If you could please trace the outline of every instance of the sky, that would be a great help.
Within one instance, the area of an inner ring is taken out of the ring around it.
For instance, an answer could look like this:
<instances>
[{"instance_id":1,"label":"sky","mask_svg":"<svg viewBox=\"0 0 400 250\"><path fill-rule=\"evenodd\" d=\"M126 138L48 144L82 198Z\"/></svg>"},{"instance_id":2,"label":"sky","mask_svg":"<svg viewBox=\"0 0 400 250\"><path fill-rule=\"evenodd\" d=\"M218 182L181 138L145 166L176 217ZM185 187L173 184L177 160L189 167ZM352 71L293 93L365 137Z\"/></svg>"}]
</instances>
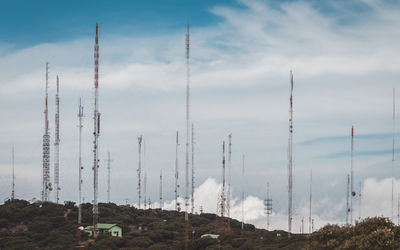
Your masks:
<instances>
[{"instance_id":1,"label":"sky","mask_svg":"<svg viewBox=\"0 0 400 250\"><path fill-rule=\"evenodd\" d=\"M145 165L147 176L147 196L158 202L159 172L163 172L164 209L174 209L175 133L179 131L180 196L184 197L185 113L186 69L185 52L186 23L190 24L191 45L190 70L190 114L195 136L195 210L216 213L217 192L221 187L222 143L232 132L232 196L231 213L234 218L241 219L242 190L245 194L245 221L266 228L266 217L263 213L263 201L268 181L273 204L270 228L287 229L287 155L290 82L289 71L294 73L294 121L293 150L294 174L294 231L299 230L301 218L307 218L311 168L313 175L313 214L315 229L329 223L345 223L346 177L350 170L350 129L355 126L354 153L355 183L354 218L380 215L391 216L392 139L395 130L394 205L400 191L398 155L398 121L393 129L393 89L398 87L400 58L396 56L400 45L400 4L396 1L272 1L253 0L221 1L145 1L56 1L5 1L0 11L0 147L0 202L9 199L11 192L11 146L15 144L16 197L24 199L40 198L42 166L42 139L44 128L45 63L50 62L49 114L51 143L54 144L55 78L60 76L60 199L78 201L78 106L80 96L84 107L83 142L84 201L92 201L92 172L93 54L95 23L99 22L100 65L99 74L99 102L102 119L100 140L99 201L107 201L107 151L111 153L111 201L120 204L137 204L138 136L143 135L146 145ZM242 154L245 154L245 175L242 179ZM51 180L54 162L52 146L51 151ZM358 196L361 185L361 204Z\"/></svg>"}]
</instances>

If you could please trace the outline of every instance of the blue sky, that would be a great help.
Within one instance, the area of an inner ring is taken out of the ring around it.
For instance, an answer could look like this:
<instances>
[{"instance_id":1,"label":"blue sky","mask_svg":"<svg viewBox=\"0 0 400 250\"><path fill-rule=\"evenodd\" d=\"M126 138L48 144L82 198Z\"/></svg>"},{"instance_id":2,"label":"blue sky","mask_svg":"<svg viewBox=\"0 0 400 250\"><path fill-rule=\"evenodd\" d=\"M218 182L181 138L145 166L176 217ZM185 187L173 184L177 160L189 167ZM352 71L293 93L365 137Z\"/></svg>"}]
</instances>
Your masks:
<instances>
[{"instance_id":1,"label":"blue sky","mask_svg":"<svg viewBox=\"0 0 400 250\"><path fill-rule=\"evenodd\" d=\"M191 117L195 126L196 142L196 175L197 199L208 212L215 212L215 202L207 195L210 189L217 189L220 182L221 142L233 133L232 177L235 214L240 219L241 169L241 155L246 154L246 177L252 184L245 186L248 221L262 227L265 220L262 208L266 182L270 182L275 206L273 227L285 229L287 193L286 184L288 121L289 71L294 71L294 124L295 210L296 224L307 214L307 199L309 171L313 168L315 191L315 214L318 227L329 222L342 223L344 218L345 177L349 170L350 128L355 125L355 177L369 193L365 198L365 216L389 213L387 193L390 188L392 133L392 89L398 86L400 60L393 51L399 51L400 5L394 1L301 1L167 1L95 1L25 1L3 1L0 11L0 107L0 190L8 190L10 181L10 148L14 142L16 151L16 195L27 200L39 196L41 179L41 146L43 127L44 64L50 61L50 129L52 139L54 130L54 83L56 74L60 76L61 92L61 198L67 200L76 200L77 192L70 192L65 188L76 185L77 123L78 98L82 97L86 115L84 122L84 196L91 200L91 111L93 103L93 47L95 22L100 26L100 110L103 119L100 143L100 156L103 161L110 149L113 160L111 199L123 204L128 197L131 204L137 203L136 187L137 137L142 134L146 140L148 181L150 187L158 187L158 175L161 168L164 172L166 208L171 208L173 196L174 142L175 131L185 133L185 27L188 20L191 25ZM100 201L105 199L105 166L100 167ZM183 163L184 149L181 145L179 160ZM0 199L7 199L9 191L0 193ZM153 200L157 199L157 192L149 188ZM396 191L400 186L400 181L396 180ZM395 177L400 176L396 168Z\"/></svg>"}]
</instances>

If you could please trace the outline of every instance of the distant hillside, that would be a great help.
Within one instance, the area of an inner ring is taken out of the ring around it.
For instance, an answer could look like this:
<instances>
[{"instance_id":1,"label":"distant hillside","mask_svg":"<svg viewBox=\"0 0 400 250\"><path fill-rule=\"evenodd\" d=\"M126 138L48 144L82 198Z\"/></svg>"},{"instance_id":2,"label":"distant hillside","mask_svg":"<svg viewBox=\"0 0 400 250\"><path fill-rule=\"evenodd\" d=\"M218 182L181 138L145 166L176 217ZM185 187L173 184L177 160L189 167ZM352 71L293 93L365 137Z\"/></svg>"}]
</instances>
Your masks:
<instances>
[{"instance_id":1,"label":"distant hillside","mask_svg":"<svg viewBox=\"0 0 400 250\"><path fill-rule=\"evenodd\" d=\"M309 236L295 234L289 241L285 231L268 231L261 229L257 229L252 225L246 223L243 232L239 221L231 220L231 232L220 234L216 226L216 215L204 213L200 215L190 215L190 249L335 249L400 249L399 239L400 233L399 227L394 225L385 218L370 218L352 227L341 227L334 225L327 226ZM34 248L47 249L71 249L78 246L77 214L79 209L72 202L62 205L51 203L44 203L42 207L35 206L26 201L20 200L14 200L13 202L7 201L4 205L0 205L0 249L30 249ZM118 206L112 203L100 203L100 222L117 224L123 231L123 238L101 235L96 239L90 239L87 234L80 235L81 244L89 249L105 248L110 249L183 249L184 245L184 216L182 212L168 211L157 209L140 210L129 206ZM90 225L92 220L91 213L92 204L86 203L83 207L83 226ZM204 234L219 234L219 239L205 238L200 238Z\"/></svg>"}]
</instances>

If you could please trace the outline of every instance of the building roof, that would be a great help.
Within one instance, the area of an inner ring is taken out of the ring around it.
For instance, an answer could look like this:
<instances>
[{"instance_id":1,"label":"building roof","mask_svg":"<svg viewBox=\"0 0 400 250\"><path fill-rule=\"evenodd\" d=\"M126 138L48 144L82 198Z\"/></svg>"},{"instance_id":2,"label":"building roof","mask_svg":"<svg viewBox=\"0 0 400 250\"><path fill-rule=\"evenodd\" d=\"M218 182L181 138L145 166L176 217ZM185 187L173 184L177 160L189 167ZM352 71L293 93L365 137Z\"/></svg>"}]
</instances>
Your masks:
<instances>
[{"instance_id":1,"label":"building roof","mask_svg":"<svg viewBox=\"0 0 400 250\"><path fill-rule=\"evenodd\" d=\"M111 229L112 227L117 226L116 224L112 224L98 223L97 226L98 229L107 230ZM85 227L85 230L92 230L93 228L93 226L89 226Z\"/></svg>"}]
</instances>

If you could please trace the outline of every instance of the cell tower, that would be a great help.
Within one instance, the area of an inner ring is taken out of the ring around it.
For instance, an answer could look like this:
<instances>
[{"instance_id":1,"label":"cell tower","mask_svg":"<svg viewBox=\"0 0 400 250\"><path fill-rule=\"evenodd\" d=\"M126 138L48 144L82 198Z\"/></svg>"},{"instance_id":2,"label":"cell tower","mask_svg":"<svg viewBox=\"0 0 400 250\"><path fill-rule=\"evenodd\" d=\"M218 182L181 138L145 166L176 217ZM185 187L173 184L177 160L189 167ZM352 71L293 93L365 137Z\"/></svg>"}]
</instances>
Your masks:
<instances>
[{"instance_id":1,"label":"cell tower","mask_svg":"<svg viewBox=\"0 0 400 250\"><path fill-rule=\"evenodd\" d=\"M194 126L192 122L192 126L191 143L191 161L192 169L191 178L192 176L191 185L192 183L191 192L191 213L194 214L194 207L195 209L194 200L194 194L195 184L194 167L194 143L195 145L194 138Z\"/></svg>"},{"instance_id":2,"label":"cell tower","mask_svg":"<svg viewBox=\"0 0 400 250\"><path fill-rule=\"evenodd\" d=\"M176 135L176 150L175 167L175 191L174 189L175 195L175 209L176 211L180 211L180 204L178 200L179 196L178 192L179 186L179 174L178 161L178 157L179 139L179 135L177 130Z\"/></svg>"},{"instance_id":3,"label":"cell tower","mask_svg":"<svg viewBox=\"0 0 400 250\"><path fill-rule=\"evenodd\" d=\"M243 153L242 158L242 198L241 215L242 215L241 230L245 229L244 228L244 201L245 197L244 192L244 179L245 163L245 156Z\"/></svg>"},{"instance_id":4,"label":"cell tower","mask_svg":"<svg viewBox=\"0 0 400 250\"><path fill-rule=\"evenodd\" d=\"M356 195L356 193L354 190L354 167L353 163L354 149L354 128L352 125L351 134L351 164L350 183L350 191L351 189L350 196L350 224L353 224L353 197L357 196Z\"/></svg>"},{"instance_id":5,"label":"cell tower","mask_svg":"<svg viewBox=\"0 0 400 250\"><path fill-rule=\"evenodd\" d=\"M217 214L219 215L219 217L217 216L217 223L221 232L226 232L230 231L230 226L229 219L226 215L226 188L225 167L225 141L223 141L222 150L222 188L218 198Z\"/></svg>"},{"instance_id":6,"label":"cell tower","mask_svg":"<svg viewBox=\"0 0 400 250\"><path fill-rule=\"evenodd\" d=\"M267 217L267 230L269 230L269 228L270 222L269 217L272 213L272 198L271 200L270 195L269 182L267 182L267 196L265 200L264 201L264 213Z\"/></svg>"},{"instance_id":7,"label":"cell tower","mask_svg":"<svg viewBox=\"0 0 400 250\"><path fill-rule=\"evenodd\" d=\"M312 231L312 169L310 169L310 180L309 197L309 232L311 235Z\"/></svg>"},{"instance_id":8,"label":"cell tower","mask_svg":"<svg viewBox=\"0 0 400 250\"><path fill-rule=\"evenodd\" d=\"M142 199L141 192L141 154L142 156L141 151L142 141L143 137L141 136L139 136L138 139L138 155L139 157L137 173L138 179L138 185L137 189L138 193L138 207L140 210L141 206L141 197Z\"/></svg>"},{"instance_id":9,"label":"cell tower","mask_svg":"<svg viewBox=\"0 0 400 250\"><path fill-rule=\"evenodd\" d=\"M12 185L11 200L12 202L15 198L15 177L14 160L14 144L12 144Z\"/></svg>"},{"instance_id":10,"label":"cell tower","mask_svg":"<svg viewBox=\"0 0 400 250\"><path fill-rule=\"evenodd\" d=\"M94 176L93 183L94 189L93 210L93 234L97 237L97 228L99 212L98 205L98 179L99 157L99 148L98 141L100 133L100 119L99 104L98 87L99 83L98 79L99 63L99 55L98 32L98 25L96 22L96 31L94 51L94 88L95 86L94 93L94 112L93 116L94 126L93 136L94 134L93 147L94 158L93 165L93 178Z\"/></svg>"},{"instance_id":11,"label":"cell tower","mask_svg":"<svg viewBox=\"0 0 400 250\"><path fill-rule=\"evenodd\" d=\"M82 161L82 132L83 124L82 126L83 112L83 107L81 104L81 98L79 101L79 109L78 113L79 123L78 127L79 129L79 180L78 184L79 190L79 195L78 220L78 224L80 225L82 221L82 205L81 207L82 201L82 183L83 185L82 176L82 172L83 168Z\"/></svg>"},{"instance_id":12,"label":"cell tower","mask_svg":"<svg viewBox=\"0 0 400 250\"><path fill-rule=\"evenodd\" d=\"M58 205L59 201L59 192L61 188L59 186L59 166L60 162L59 157L59 146L60 142L59 131L59 101L60 103L59 94L59 78L57 74L57 83L56 104L55 125L55 144L54 142L55 150L54 173L54 180L55 196L55 200Z\"/></svg>"},{"instance_id":13,"label":"cell tower","mask_svg":"<svg viewBox=\"0 0 400 250\"><path fill-rule=\"evenodd\" d=\"M110 199L111 183L110 184L111 168L111 162L113 161L110 157L110 152L108 152L108 157L106 161L107 161L107 172L108 170L107 179L107 201L109 204L111 200Z\"/></svg>"},{"instance_id":14,"label":"cell tower","mask_svg":"<svg viewBox=\"0 0 400 250\"><path fill-rule=\"evenodd\" d=\"M190 134L189 99L190 90L189 85L189 78L190 74L189 67L190 43L189 24L187 24L186 43L186 141L185 164L185 249L188 250L189 238L189 230L188 226L189 226L188 220L189 200L189 146Z\"/></svg>"},{"instance_id":15,"label":"cell tower","mask_svg":"<svg viewBox=\"0 0 400 250\"><path fill-rule=\"evenodd\" d=\"M392 169L391 188L391 219L394 220L394 214L393 210L394 204L394 173L395 155L395 88L393 88L393 127L393 131L392 150Z\"/></svg>"},{"instance_id":16,"label":"cell tower","mask_svg":"<svg viewBox=\"0 0 400 250\"><path fill-rule=\"evenodd\" d=\"M232 163L231 158L232 150L231 152L232 144L232 134L229 134L228 139L228 147L229 145L228 154L228 182L227 199L227 205L226 203L227 209L227 217L230 218L230 209L231 191L231 171Z\"/></svg>"},{"instance_id":17,"label":"cell tower","mask_svg":"<svg viewBox=\"0 0 400 250\"><path fill-rule=\"evenodd\" d=\"M161 211L163 206L162 189L162 171L160 168L160 177L159 192L160 207Z\"/></svg>"},{"instance_id":18,"label":"cell tower","mask_svg":"<svg viewBox=\"0 0 400 250\"><path fill-rule=\"evenodd\" d=\"M293 74L291 70L290 73L290 82L291 86L290 95L290 100L289 121L289 130L288 151L288 238L292 237L291 236L292 224L292 211L293 207L292 202L292 193L293 183L292 172L293 168L292 163L292 149L293 127L293 100L292 96L293 92Z\"/></svg>"},{"instance_id":19,"label":"cell tower","mask_svg":"<svg viewBox=\"0 0 400 250\"><path fill-rule=\"evenodd\" d=\"M349 214L350 210L349 203L350 185L350 177L348 173L347 176L347 181L346 198L346 225L349 225Z\"/></svg>"},{"instance_id":20,"label":"cell tower","mask_svg":"<svg viewBox=\"0 0 400 250\"><path fill-rule=\"evenodd\" d=\"M48 96L49 74L49 64L47 61L46 66L46 76L45 99L45 112L44 110L45 118L45 132L43 136L43 165L42 188L42 201L45 201L44 202L49 200L49 193L52 189L50 179L50 138L49 131L48 108Z\"/></svg>"},{"instance_id":21,"label":"cell tower","mask_svg":"<svg viewBox=\"0 0 400 250\"><path fill-rule=\"evenodd\" d=\"M144 177L143 181L144 187L143 193L144 199L144 209L147 209L147 202L146 198L147 188L147 179L146 162L146 144L144 139L143 141L143 161Z\"/></svg>"}]
</instances>

